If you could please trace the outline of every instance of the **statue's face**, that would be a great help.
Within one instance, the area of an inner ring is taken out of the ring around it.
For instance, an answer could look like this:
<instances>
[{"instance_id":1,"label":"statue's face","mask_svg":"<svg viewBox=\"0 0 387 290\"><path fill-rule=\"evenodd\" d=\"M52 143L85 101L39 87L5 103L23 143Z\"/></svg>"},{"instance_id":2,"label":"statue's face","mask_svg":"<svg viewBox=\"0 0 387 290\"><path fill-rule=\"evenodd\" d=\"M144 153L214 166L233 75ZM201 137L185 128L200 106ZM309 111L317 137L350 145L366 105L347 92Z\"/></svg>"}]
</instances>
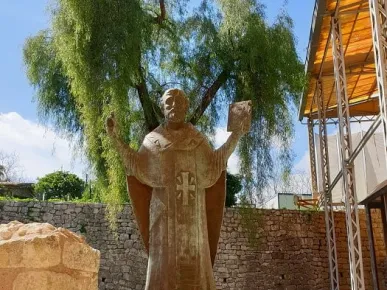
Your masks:
<instances>
[{"instance_id":1,"label":"statue's face","mask_svg":"<svg viewBox=\"0 0 387 290\"><path fill-rule=\"evenodd\" d=\"M184 122L187 110L187 101L184 97L179 94L173 93L171 93L164 97L164 105L163 103L164 111L164 115L167 121L171 122L176 123Z\"/></svg>"}]
</instances>

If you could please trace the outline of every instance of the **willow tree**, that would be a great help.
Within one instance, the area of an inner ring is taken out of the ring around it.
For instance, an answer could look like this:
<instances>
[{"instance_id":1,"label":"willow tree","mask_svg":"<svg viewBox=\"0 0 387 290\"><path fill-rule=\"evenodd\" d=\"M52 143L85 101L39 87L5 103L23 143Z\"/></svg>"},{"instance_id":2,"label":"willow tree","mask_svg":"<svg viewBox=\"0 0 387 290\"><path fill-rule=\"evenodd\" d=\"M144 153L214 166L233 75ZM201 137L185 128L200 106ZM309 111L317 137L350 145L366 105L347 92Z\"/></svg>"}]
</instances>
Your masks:
<instances>
[{"instance_id":1,"label":"willow tree","mask_svg":"<svg viewBox=\"0 0 387 290\"><path fill-rule=\"evenodd\" d=\"M53 123L57 130L78 141L84 148L93 167L99 183L103 189L105 201L118 202L126 199L123 167L106 134L103 122L112 110L121 126L120 135L135 148L146 134L159 125L164 118L158 104L162 94L167 88L178 86L185 91L190 100L189 121L198 126L210 136L218 125L225 126L222 115L227 114L228 103L245 100L253 100L253 117L251 131L243 140L238 150L241 161L241 170L245 191L258 194L271 176L273 165L271 150L274 141L280 153L281 163L286 170L291 163L291 152L290 148L293 126L291 118L292 107L303 85L303 69L296 52L291 18L283 14L270 26L265 18L264 7L256 0L203 0L197 8L191 9L190 3L185 0L166 1L162 0L54 0L51 7L51 24L49 28L28 39L25 44L24 54L28 77L37 90L36 98L41 119Z\"/></svg>"}]
</instances>

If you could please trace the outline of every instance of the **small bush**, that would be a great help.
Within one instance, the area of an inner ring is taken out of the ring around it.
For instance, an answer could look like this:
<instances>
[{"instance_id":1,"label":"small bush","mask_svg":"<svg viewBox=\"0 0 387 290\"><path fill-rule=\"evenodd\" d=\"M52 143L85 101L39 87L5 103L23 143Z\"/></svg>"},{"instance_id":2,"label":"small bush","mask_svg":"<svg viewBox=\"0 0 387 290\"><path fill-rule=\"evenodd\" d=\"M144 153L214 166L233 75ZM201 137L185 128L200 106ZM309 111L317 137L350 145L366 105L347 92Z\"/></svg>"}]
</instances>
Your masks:
<instances>
[{"instance_id":1,"label":"small bush","mask_svg":"<svg viewBox=\"0 0 387 290\"><path fill-rule=\"evenodd\" d=\"M242 187L241 180L241 176L232 174L227 172L226 187L226 197L225 206L227 207L231 207L235 205L236 205L238 192L239 193L241 191Z\"/></svg>"},{"instance_id":2,"label":"small bush","mask_svg":"<svg viewBox=\"0 0 387 290\"><path fill-rule=\"evenodd\" d=\"M85 182L76 175L68 172L62 171L56 171L45 176L39 179L34 188L35 194L38 198L42 200L55 199L62 199L68 200L81 198L84 190L86 186Z\"/></svg>"}]
</instances>

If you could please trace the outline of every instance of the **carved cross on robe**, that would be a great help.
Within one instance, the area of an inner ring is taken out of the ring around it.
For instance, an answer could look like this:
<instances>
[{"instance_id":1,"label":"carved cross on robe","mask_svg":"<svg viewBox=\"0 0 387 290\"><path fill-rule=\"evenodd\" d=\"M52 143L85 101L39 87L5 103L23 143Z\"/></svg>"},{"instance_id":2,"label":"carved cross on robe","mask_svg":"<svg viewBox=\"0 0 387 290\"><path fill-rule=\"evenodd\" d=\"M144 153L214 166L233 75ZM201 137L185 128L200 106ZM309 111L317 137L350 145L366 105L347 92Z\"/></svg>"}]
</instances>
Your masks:
<instances>
[{"instance_id":1,"label":"carved cross on robe","mask_svg":"<svg viewBox=\"0 0 387 290\"><path fill-rule=\"evenodd\" d=\"M178 182L176 189L178 191L182 191L182 192L178 194L178 198L182 197L183 202L182 202L184 207L188 205L189 197L189 192L195 191L196 187L195 182L195 178L191 176L191 178L189 178L189 172L182 172L180 173L181 175L176 177ZM192 198L193 197L195 195L191 194Z\"/></svg>"}]
</instances>

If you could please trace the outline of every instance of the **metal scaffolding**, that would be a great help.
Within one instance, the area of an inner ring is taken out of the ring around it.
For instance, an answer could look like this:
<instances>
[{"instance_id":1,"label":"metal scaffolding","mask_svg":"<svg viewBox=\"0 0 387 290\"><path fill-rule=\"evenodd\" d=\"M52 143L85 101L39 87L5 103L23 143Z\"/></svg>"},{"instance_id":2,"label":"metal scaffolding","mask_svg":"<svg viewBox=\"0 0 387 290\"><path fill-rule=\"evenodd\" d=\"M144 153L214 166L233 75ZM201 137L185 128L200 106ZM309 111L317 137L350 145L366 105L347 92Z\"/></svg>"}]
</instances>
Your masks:
<instances>
[{"instance_id":1,"label":"metal scaffolding","mask_svg":"<svg viewBox=\"0 0 387 290\"><path fill-rule=\"evenodd\" d=\"M372 37L375 63L377 90L378 88L379 104L380 112L379 117L382 124L384 143L384 149L386 160L387 158L387 102L386 98L387 88L387 68L386 64L387 60L387 33L386 29L387 21L387 4L385 0L369 0L369 9L372 31ZM374 245L374 241L372 227L372 218L370 210L370 203L375 201L378 198L376 197L365 203L367 223L367 234L369 239L371 262L372 274L374 289L377 290L379 289L378 273L377 269ZM381 199L382 207L381 212L384 229L385 246L387 247L386 240L386 230L387 218L385 209L387 205L387 196L382 194ZM375 195L376 196L381 193L376 190Z\"/></svg>"},{"instance_id":2,"label":"metal scaffolding","mask_svg":"<svg viewBox=\"0 0 387 290\"><path fill-rule=\"evenodd\" d=\"M380 124L382 123L385 155L387 160L387 13L387 0L345 0L341 6L340 0L316 0L306 66L306 70L309 75L309 87L302 99L300 109L300 119L307 117L310 160L313 196L318 196L318 204L324 207L330 275L330 289L335 290L340 288L336 246L332 191L339 181L343 180L343 196L346 219L351 285L352 290L366 290L364 274L359 222L358 203L356 194L354 161L373 135ZM370 244L373 289L378 289L378 285L370 208L376 204L375 197L384 204L380 206L385 229L385 239L387 248L387 181L377 185L375 191L367 196L362 202L366 207L367 230ZM339 154L341 169L331 183L327 138L327 124L336 124L339 130ZM352 121L359 122L373 122L354 149L352 145L351 126ZM319 173L322 185L319 192L315 157L314 126L318 126L320 162ZM342 22L345 22L344 39L342 31Z\"/></svg>"},{"instance_id":3,"label":"metal scaffolding","mask_svg":"<svg viewBox=\"0 0 387 290\"><path fill-rule=\"evenodd\" d=\"M316 161L316 157L314 137L314 127L313 120L309 118L308 121L308 134L310 162L310 167L312 186L312 194L313 198L318 198L318 191L317 178Z\"/></svg>"},{"instance_id":4,"label":"metal scaffolding","mask_svg":"<svg viewBox=\"0 0 387 290\"><path fill-rule=\"evenodd\" d=\"M379 94L379 100L380 114L382 122L383 133L384 139L385 153L387 157L387 103L386 99L387 87L387 73L386 69L387 53L387 33L386 29L387 21L387 4L385 0L369 0L370 16L371 20L372 32L372 36L374 51L376 71L377 81L377 86Z\"/></svg>"},{"instance_id":5,"label":"metal scaffolding","mask_svg":"<svg viewBox=\"0 0 387 290\"><path fill-rule=\"evenodd\" d=\"M343 188L345 204L346 220L350 269L351 285L352 290L365 290L360 231L358 209L356 197L356 192L354 178L354 164L347 162L352 153L352 145L347 88L344 53L340 19L339 15L333 15L331 25L332 48L334 63L334 68L336 88L337 104L339 124L340 153L341 157L343 176Z\"/></svg>"},{"instance_id":6,"label":"metal scaffolding","mask_svg":"<svg viewBox=\"0 0 387 290\"><path fill-rule=\"evenodd\" d=\"M327 139L326 112L322 96L323 87L321 81L317 81L316 100L318 108L319 128L320 152L321 160L320 165L320 172L322 179L323 186L322 190L321 199L323 202L325 215L326 235L328 251L330 274L330 282L332 290L339 290L339 275L338 270L337 255L335 231L334 219L332 201L332 194L329 190L330 182L330 176L329 159Z\"/></svg>"}]
</instances>

